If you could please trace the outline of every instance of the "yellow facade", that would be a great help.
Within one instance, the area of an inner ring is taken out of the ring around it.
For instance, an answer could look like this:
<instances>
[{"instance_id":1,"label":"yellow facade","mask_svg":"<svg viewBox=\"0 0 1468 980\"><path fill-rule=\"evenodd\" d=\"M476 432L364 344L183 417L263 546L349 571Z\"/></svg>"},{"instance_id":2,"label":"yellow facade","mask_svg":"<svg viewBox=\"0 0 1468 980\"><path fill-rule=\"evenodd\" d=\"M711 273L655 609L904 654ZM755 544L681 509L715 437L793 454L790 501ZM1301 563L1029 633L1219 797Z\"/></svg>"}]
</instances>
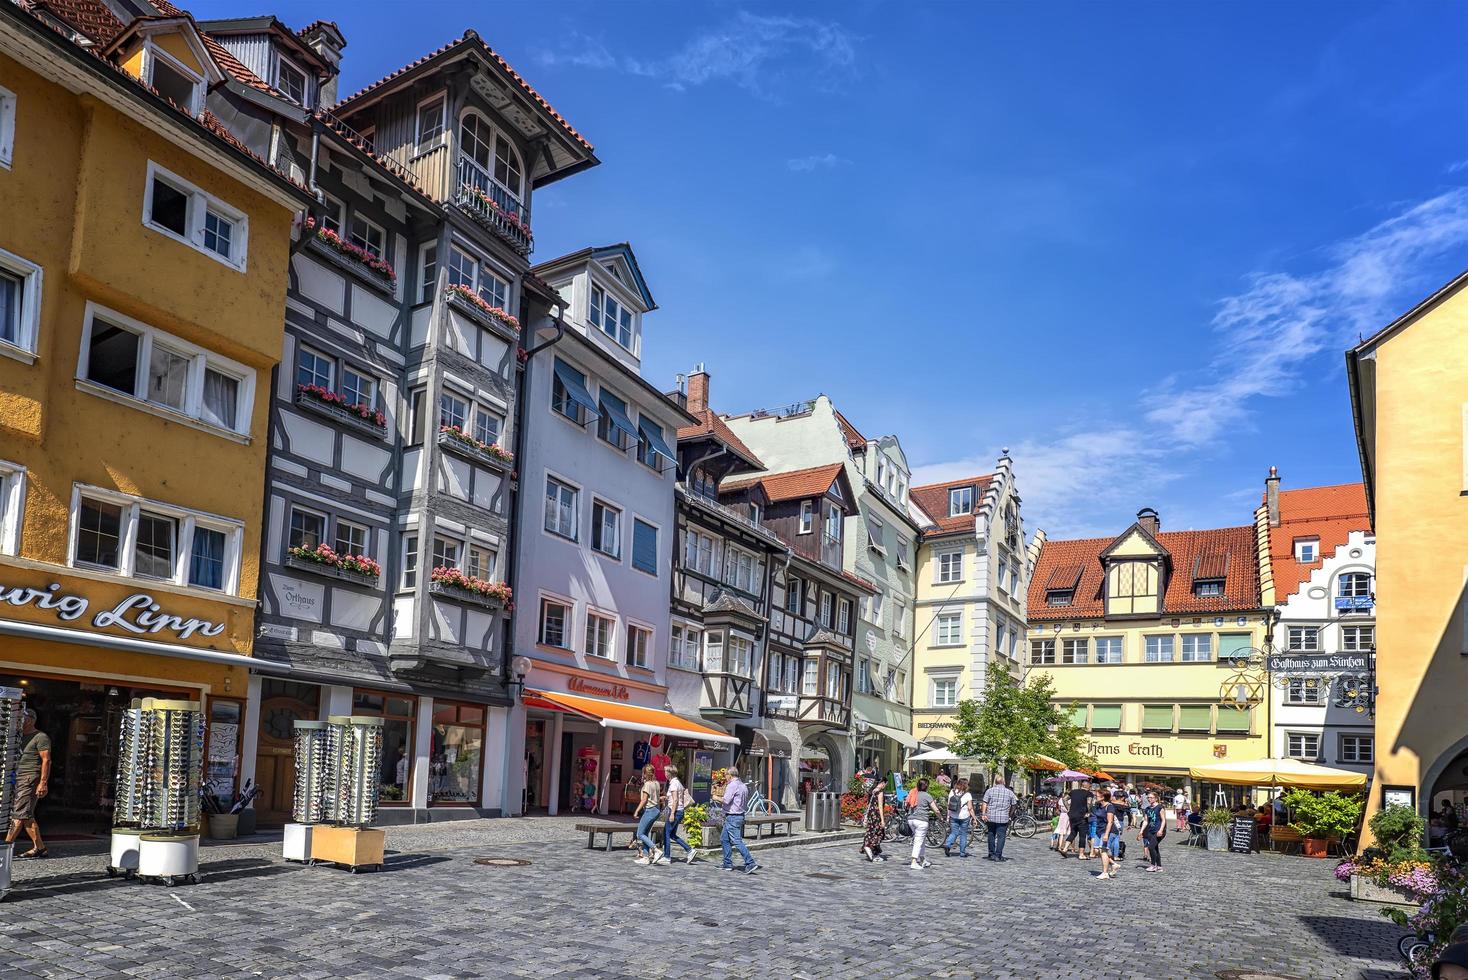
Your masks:
<instances>
[{"instance_id":1,"label":"yellow facade","mask_svg":"<svg viewBox=\"0 0 1468 980\"><path fill-rule=\"evenodd\" d=\"M290 226L306 196L199 124L151 100L127 79L72 70L94 55L58 52L18 31L0 43L0 84L14 94L14 152L10 167L0 169L0 250L34 268L26 280L41 287L21 312L38 311L32 343L0 348L0 475L19 485L18 508L5 515L19 527L0 554L0 675L171 687L193 694L245 697L244 666L227 658L251 653L266 452L270 375L281 354ZM204 384L204 364L234 364L250 397L230 402L242 410L234 431L83 379L82 360L89 310L103 308L118 321L152 328L156 349L198 353L190 385ZM178 509L173 567L185 569L174 583L77 563L75 501L81 486L139 500L138 508ZM232 266L144 223L151 163L245 219L235 230L245 260ZM196 513L228 526L229 587L220 590L192 586L181 538ZM225 656L211 662L167 656L166 647L215 651ZM159 36L157 44L193 58L181 38Z\"/></svg>"},{"instance_id":2,"label":"yellow facade","mask_svg":"<svg viewBox=\"0 0 1468 980\"><path fill-rule=\"evenodd\" d=\"M934 706L930 678L936 675L957 677L957 699L973 697L975 691L982 688L984 678L973 678L972 657L968 647L938 644L935 619L939 610L959 609L964 611L966 622L972 603L952 597L953 586L941 586L936 583L935 547L939 542L924 540L918 548L915 571L915 634L918 638L914 655L913 734L919 741L932 740L947 743L952 740L955 717L952 708ZM971 562L975 544L971 539L961 543L965 550L964 561ZM945 550L952 550L960 545L950 539L940 539Z\"/></svg>"},{"instance_id":3,"label":"yellow facade","mask_svg":"<svg viewBox=\"0 0 1468 980\"><path fill-rule=\"evenodd\" d=\"M1348 355L1357 428L1376 536L1376 636L1377 678L1375 774L1366 817L1375 812L1389 793L1425 808L1446 796L1462 803L1468 747L1468 621L1465 617L1465 584L1468 580L1468 395L1468 304L1467 277L1462 277Z\"/></svg>"}]
</instances>

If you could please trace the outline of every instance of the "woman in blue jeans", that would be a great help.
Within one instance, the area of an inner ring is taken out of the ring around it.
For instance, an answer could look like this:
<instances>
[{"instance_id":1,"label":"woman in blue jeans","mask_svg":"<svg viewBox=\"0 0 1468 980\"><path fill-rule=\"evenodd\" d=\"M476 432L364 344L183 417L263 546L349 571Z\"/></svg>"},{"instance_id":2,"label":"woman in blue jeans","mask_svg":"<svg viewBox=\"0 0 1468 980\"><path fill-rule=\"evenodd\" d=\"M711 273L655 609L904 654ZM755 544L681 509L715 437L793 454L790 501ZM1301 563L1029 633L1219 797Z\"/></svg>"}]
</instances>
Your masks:
<instances>
[{"instance_id":1,"label":"woman in blue jeans","mask_svg":"<svg viewBox=\"0 0 1468 980\"><path fill-rule=\"evenodd\" d=\"M687 863L694 863L696 851L677 833L686 809L692 803L691 794L678 778L678 769L670 764L665 769L668 782L665 793L666 801L666 814L663 835L663 853L666 860L671 860L671 847L675 843L684 849L687 855Z\"/></svg>"},{"instance_id":2,"label":"woman in blue jeans","mask_svg":"<svg viewBox=\"0 0 1468 980\"><path fill-rule=\"evenodd\" d=\"M638 842L639 857L634 862L640 865L655 865L663 860L663 850L657 847L650 835L651 829L660 812L660 786L656 778L656 772L652 764L647 764L642 769L643 780L638 806L633 815L638 818L636 838Z\"/></svg>"},{"instance_id":3,"label":"woman in blue jeans","mask_svg":"<svg viewBox=\"0 0 1468 980\"><path fill-rule=\"evenodd\" d=\"M960 857L967 858L970 823L973 815L973 798L968 791L968 780L959 778L954 785L949 798L950 828L943 846L945 856L951 856L951 848L957 841ZM957 809L954 808L954 798L957 798Z\"/></svg>"}]
</instances>

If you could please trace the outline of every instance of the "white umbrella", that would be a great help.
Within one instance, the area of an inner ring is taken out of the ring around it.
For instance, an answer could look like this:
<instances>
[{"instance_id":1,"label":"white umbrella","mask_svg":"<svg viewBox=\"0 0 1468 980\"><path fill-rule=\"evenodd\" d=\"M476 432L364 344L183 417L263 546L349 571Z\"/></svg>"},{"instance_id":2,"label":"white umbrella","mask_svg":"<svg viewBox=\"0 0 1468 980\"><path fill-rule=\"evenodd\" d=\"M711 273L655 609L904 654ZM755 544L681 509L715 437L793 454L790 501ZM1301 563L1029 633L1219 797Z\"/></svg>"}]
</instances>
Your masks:
<instances>
[{"instance_id":1,"label":"white umbrella","mask_svg":"<svg viewBox=\"0 0 1468 980\"><path fill-rule=\"evenodd\" d=\"M935 748L911 756L909 761L928 761L940 763L948 763L968 761L974 761L958 755L945 748Z\"/></svg>"}]
</instances>

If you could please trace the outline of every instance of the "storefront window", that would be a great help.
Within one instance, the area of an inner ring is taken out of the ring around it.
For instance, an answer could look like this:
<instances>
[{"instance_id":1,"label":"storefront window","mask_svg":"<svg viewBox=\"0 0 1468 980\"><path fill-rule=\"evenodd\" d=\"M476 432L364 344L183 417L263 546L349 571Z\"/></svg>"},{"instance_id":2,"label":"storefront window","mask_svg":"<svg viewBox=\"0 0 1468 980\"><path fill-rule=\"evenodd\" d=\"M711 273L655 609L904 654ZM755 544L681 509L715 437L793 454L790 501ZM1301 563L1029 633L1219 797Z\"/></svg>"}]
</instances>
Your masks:
<instances>
[{"instance_id":1,"label":"storefront window","mask_svg":"<svg viewBox=\"0 0 1468 980\"><path fill-rule=\"evenodd\" d=\"M243 705L240 701L212 698L209 703L208 749L205 779L207 789L222 802L230 803L237 788L240 754L240 727L243 715Z\"/></svg>"},{"instance_id":2,"label":"storefront window","mask_svg":"<svg viewBox=\"0 0 1468 980\"><path fill-rule=\"evenodd\" d=\"M433 742L430 765L429 801L438 804L475 804L479 803L485 719L485 708L481 705L460 704L435 702L433 714Z\"/></svg>"},{"instance_id":3,"label":"storefront window","mask_svg":"<svg viewBox=\"0 0 1468 980\"><path fill-rule=\"evenodd\" d=\"M385 721L381 769L378 776L380 801L383 805L401 805L410 802L412 771L414 758L413 739L416 699L359 690L354 692L352 714L382 717Z\"/></svg>"}]
</instances>

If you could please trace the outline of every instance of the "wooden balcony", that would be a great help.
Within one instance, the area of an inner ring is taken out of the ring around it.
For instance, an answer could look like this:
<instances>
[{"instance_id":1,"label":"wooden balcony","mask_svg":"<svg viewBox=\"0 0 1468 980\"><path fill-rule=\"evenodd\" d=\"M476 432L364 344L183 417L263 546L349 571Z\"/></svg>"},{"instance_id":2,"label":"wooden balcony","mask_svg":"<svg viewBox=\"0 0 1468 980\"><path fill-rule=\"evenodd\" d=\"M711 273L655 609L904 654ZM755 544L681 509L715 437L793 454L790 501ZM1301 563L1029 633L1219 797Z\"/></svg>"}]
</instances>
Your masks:
<instances>
[{"instance_id":1,"label":"wooden balcony","mask_svg":"<svg viewBox=\"0 0 1468 980\"><path fill-rule=\"evenodd\" d=\"M704 672L702 679L700 702L700 712L706 716L729 717L750 717L753 712L753 683L750 678L733 674L717 672Z\"/></svg>"},{"instance_id":2,"label":"wooden balcony","mask_svg":"<svg viewBox=\"0 0 1468 980\"><path fill-rule=\"evenodd\" d=\"M798 721L803 724L817 725L828 728L845 730L849 728L851 711L850 706L839 700L819 695L802 695L799 700Z\"/></svg>"},{"instance_id":3,"label":"wooden balcony","mask_svg":"<svg viewBox=\"0 0 1468 980\"><path fill-rule=\"evenodd\" d=\"M533 237L529 229L528 212L522 203L467 159L461 158L458 164L457 181L454 203L480 224L496 234L521 256L528 256L533 249Z\"/></svg>"}]
</instances>

